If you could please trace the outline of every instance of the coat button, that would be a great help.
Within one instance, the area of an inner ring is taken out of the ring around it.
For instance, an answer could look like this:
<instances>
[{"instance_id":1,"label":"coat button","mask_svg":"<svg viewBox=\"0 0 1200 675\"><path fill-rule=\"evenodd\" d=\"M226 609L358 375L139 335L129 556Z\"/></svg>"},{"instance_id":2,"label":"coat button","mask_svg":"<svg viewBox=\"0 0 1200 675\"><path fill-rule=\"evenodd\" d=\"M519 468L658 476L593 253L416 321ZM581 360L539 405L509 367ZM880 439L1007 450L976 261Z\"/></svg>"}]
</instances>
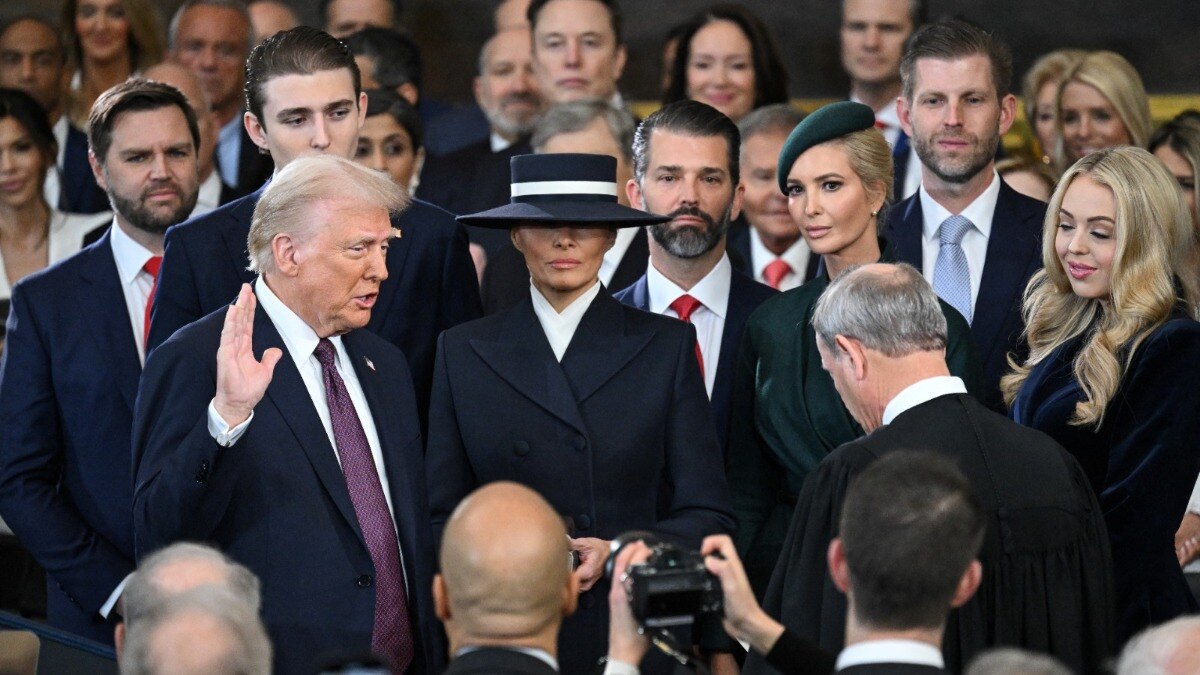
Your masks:
<instances>
[{"instance_id":1,"label":"coat button","mask_svg":"<svg viewBox=\"0 0 1200 675\"><path fill-rule=\"evenodd\" d=\"M592 522L589 516L585 514L578 516L575 520L576 525L580 528L584 529L591 528Z\"/></svg>"},{"instance_id":2,"label":"coat button","mask_svg":"<svg viewBox=\"0 0 1200 675\"><path fill-rule=\"evenodd\" d=\"M587 446L587 442L585 438L581 435L574 437L572 444L575 450L580 451L585 450Z\"/></svg>"},{"instance_id":3,"label":"coat button","mask_svg":"<svg viewBox=\"0 0 1200 675\"><path fill-rule=\"evenodd\" d=\"M363 574L357 578L356 583L357 587L362 588L369 588L372 584L372 579L371 575L367 574Z\"/></svg>"},{"instance_id":4,"label":"coat button","mask_svg":"<svg viewBox=\"0 0 1200 675\"><path fill-rule=\"evenodd\" d=\"M194 479L198 483L205 484L209 474L210 464L208 460L203 460L200 465Z\"/></svg>"},{"instance_id":5,"label":"coat button","mask_svg":"<svg viewBox=\"0 0 1200 675\"><path fill-rule=\"evenodd\" d=\"M515 454L522 457L528 455L530 451L530 446L528 442L524 441L518 441L514 443L513 449Z\"/></svg>"}]
</instances>

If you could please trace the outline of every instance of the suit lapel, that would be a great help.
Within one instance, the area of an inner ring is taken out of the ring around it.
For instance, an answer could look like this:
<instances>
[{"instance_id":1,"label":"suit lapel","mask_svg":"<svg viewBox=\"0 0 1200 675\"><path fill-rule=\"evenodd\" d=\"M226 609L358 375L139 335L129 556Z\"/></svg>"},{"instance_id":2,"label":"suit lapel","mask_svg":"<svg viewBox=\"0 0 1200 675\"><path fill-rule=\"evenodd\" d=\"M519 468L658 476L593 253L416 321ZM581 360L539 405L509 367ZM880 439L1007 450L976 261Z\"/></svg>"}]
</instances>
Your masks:
<instances>
[{"instance_id":1,"label":"suit lapel","mask_svg":"<svg viewBox=\"0 0 1200 675\"><path fill-rule=\"evenodd\" d=\"M557 362L534 311L530 297L526 295L522 302L507 312L506 321L502 327L498 341L470 340L471 347L496 374L528 399L584 434L588 433L571 387L561 366Z\"/></svg>"},{"instance_id":2,"label":"suit lapel","mask_svg":"<svg viewBox=\"0 0 1200 675\"><path fill-rule=\"evenodd\" d=\"M731 280L730 291L723 331L712 397L713 401L724 400L724 389L731 385L732 376L741 334L753 308L751 300L747 295L747 285L758 283L734 274Z\"/></svg>"},{"instance_id":3,"label":"suit lapel","mask_svg":"<svg viewBox=\"0 0 1200 675\"><path fill-rule=\"evenodd\" d=\"M640 310L650 312L648 290L648 283L646 275L642 275L634 284L631 299L634 307Z\"/></svg>"},{"instance_id":4,"label":"suit lapel","mask_svg":"<svg viewBox=\"0 0 1200 675\"><path fill-rule=\"evenodd\" d=\"M98 301L86 303L82 309L90 315L89 325L98 329L101 352L107 356L119 390L132 412L134 407L142 367L128 314L124 293L115 261L109 232L105 232L101 239L81 253L86 264L81 269L81 276L96 289L91 295Z\"/></svg>"},{"instance_id":5,"label":"suit lapel","mask_svg":"<svg viewBox=\"0 0 1200 675\"><path fill-rule=\"evenodd\" d=\"M562 366L575 394L575 400L581 404L585 401L643 350L650 341L652 334L625 336L623 307L602 288L583 317L564 355Z\"/></svg>"},{"instance_id":6,"label":"suit lapel","mask_svg":"<svg viewBox=\"0 0 1200 675\"><path fill-rule=\"evenodd\" d=\"M1002 181L987 247L984 267L971 330L980 354L991 354L997 340L1007 339L1001 329L1008 314L1017 310L1024 290L1024 272L1030 264L1030 258L1040 254L1040 247L1024 233L1025 228L1016 227L1022 220L1015 206L1015 192Z\"/></svg>"},{"instance_id":7,"label":"suit lapel","mask_svg":"<svg viewBox=\"0 0 1200 675\"><path fill-rule=\"evenodd\" d=\"M265 311L258 309L254 323L254 355L259 359L267 348L279 348L284 354L274 369L273 379L267 389L265 399L269 400L291 430L329 496L361 541L362 535L335 452L293 359L289 355L285 344Z\"/></svg>"},{"instance_id":8,"label":"suit lapel","mask_svg":"<svg viewBox=\"0 0 1200 675\"><path fill-rule=\"evenodd\" d=\"M887 239L891 249L897 260L912 265L919 270L923 270L923 249L922 244L923 222L923 213L920 203L919 194L915 194L907 200L907 205L902 201L898 220L890 225L888 229Z\"/></svg>"},{"instance_id":9,"label":"suit lapel","mask_svg":"<svg viewBox=\"0 0 1200 675\"><path fill-rule=\"evenodd\" d=\"M230 261L233 265L235 273L241 282L250 283L254 281L255 275L247 269L249 262L247 239L250 225L257 202L264 187L237 203L228 213L228 218L221 230L222 238L230 255Z\"/></svg>"}]
</instances>

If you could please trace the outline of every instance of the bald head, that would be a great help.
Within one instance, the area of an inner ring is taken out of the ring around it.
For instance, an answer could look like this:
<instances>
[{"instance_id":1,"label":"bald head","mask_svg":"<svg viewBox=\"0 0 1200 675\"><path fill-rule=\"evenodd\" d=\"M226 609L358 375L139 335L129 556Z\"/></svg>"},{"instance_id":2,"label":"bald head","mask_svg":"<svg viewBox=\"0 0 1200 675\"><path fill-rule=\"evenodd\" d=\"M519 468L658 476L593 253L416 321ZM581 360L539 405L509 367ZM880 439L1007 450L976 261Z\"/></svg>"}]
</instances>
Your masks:
<instances>
[{"instance_id":1,"label":"bald head","mask_svg":"<svg viewBox=\"0 0 1200 675\"><path fill-rule=\"evenodd\" d=\"M170 61L165 61L145 70L143 74L144 78L173 86L182 93L196 114L201 140L197 155L200 181L204 180L212 173L217 130L215 118L212 113L211 101L202 84L191 69L181 64Z\"/></svg>"},{"instance_id":2,"label":"bald head","mask_svg":"<svg viewBox=\"0 0 1200 675\"><path fill-rule=\"evenodd\" d=\"M569 551L567 535L561 518L537 492L515 483L499 482L484 486L470 495L457 507L445 527L440 559L444 589L449 607L448 629L474 643L518 642L551 631L555 633L563 615L573 610L576 592L569 569Z\"/></svg>"}]
</instances>

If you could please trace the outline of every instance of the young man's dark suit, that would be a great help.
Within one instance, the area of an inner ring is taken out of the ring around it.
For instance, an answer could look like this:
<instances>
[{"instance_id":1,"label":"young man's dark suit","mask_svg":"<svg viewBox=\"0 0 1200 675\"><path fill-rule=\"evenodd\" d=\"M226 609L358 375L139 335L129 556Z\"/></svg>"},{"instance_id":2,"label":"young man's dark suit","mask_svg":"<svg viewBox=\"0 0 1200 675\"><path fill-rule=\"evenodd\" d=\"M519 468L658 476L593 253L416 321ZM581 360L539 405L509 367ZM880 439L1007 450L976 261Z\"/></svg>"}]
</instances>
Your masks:
<instances>
[{"instance_id":1,"label":"young man's dark suit","mask_svg":"<svg viewBox=\"0 0 1200 675\"><path fill-rule=\"evenodd\" d=\"M750 314L763 302L778 292L739 273L730 274L731 281L729 298L716 373L710 402L719 441L723 450L727 447L732 398L732 382L734 366L741 337ZM649 293L646 276L644 275L631 286L614 294L614 298L623 303L644 311L650 311Z\"/></svg>"},{"instance_id":2,"label":"young man's dark suit","mask_svg":"<svg viewBox=\"0 0 1200 675\"><path fill-rule=\"evenodd\" d=\"M953 457L973 487L989 520L979 559L984 567L980 588L968 603L949 615L943 645L947 668L958 673L974 655L991 646L1012 645L1053 655L1078 672L1093 672L1110 653L1114 615L1113 579L1109 543L1103 516L1083 470L1071 455L1049 437L990 411L968 394L947 394L910 408L870 434L843 445L826 457L804 483L779 562L764 597L763 608L797 635L817 640L823 649L840 652L844 641L846 599L829 578L826 557L829 543L837 534L845 492L852 479L878 457L896 450L926 449ZM743 671L750 675L775 672L752 652Z\"/></svg>"},{"instance_id":3,"label":"young man's dark suit","mask_svg":"<svg viewBox=\"0 0 1200 675\"><path fill-rule=\"evenodd\" d=\"M54 266L27 277L14 287L6 345L0 367L0 513L47 573L49 623L58 628L111 645L113 626L97 613L134 565L129 448L137 386L142 367L108 233L94 244Z\"/></svg>"},{"instance_id":4,"label":"young man's dark suit","mask_svg":"<svg viewBox=\"0 0 1200 675\"><path fill-rule=\"evenodd\" d=\"M1024 326L1021 316L1022 297L1030 277L1042 266L1041 254L1042 230L1047 204L1017 192L1002 181L987 245L985 261L971 325L971 335L983 365L985 402L991 409L1003 412L1005 408L999 389L999 379L1009 370L1007 356L1011 351L1022 355L1028 352L1020 337ZM886 235L898 262L906 262L923 271L923 214L919 192L895 205L890 212Z\"/></svg>"},{"instance_id":5,"label":"young man's dark suit","mask_svg":"<svg viewBox=\"0 0 1200 675\"><path fill-rule=\"evenodd\" d=\"M424 429L437 335L445 329L481 315L476 273L468 251L465 232L446 211L415 199L393 223L403 233L392 241L387 258L388 278L383 283L367 328L400 348L408 359ZM182 327L232 302L243 282L252 282L255 277L248 269L247 237L253 212L261 190L168 230L158 289L155 297L148 349L154 349Z\"/></svg>"},{"instance_id":6,"label":"young man's dark suit","mask_svg":"<svg viewBox=\"0 0 1200 675\"><path fill-rule=\"evenodd\" d=\"M474 650L452 659L443 675L554 675L559 672L543 661L532 655L501 647L485 647Z\"/></svg>"},{"instance_id":7,"label":"young man's dark suit","mask_svg":"<svg viewBox=\"0 0 1200 675\"><path fill-rule=\"evenodd\" d=\"M209 435L207 409L215 393L217 351L225 315L224 307L181 330L151 353L139 390L133 437L134 488L133 513L138 558L178 540L209 541L256 573L262 581L263 617L274 646L277 673L312 673L324 653L369 653L375 609L374 569L336 454L295 363L269 316L260 306L255 313L253 337L255 359L272 346L284 350L270 383L241 439L224 449ZM444 646L433 608L431 588L435 559L424 480L422 440L408 367L401 351L368 330L354 330L342 337L372 414L382 451L406 578L415 655L410 673L438 672L444 663Z\"/></svg>"}]
</instances>

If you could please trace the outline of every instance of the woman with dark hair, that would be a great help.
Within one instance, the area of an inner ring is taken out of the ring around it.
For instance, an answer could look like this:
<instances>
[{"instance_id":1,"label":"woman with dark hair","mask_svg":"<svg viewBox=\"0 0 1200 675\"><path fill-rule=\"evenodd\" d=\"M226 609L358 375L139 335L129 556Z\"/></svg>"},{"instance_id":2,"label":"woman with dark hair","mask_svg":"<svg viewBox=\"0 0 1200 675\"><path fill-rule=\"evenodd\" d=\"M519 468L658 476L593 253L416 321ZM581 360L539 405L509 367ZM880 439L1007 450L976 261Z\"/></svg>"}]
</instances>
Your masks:
<instances>
[{"instance_id":1,"label":"woman with dark hair","mask_svg":"<svg viewBox=\"0 0 1200 675\"><path fill-rule=\"evenodd\" d=\"M368 103L365 121L359 132L355 157L356 161L371 168L388 173L395 182L404 187L411 193L416 191L418 178L425 155L423 144L423 127L418 113L408 102L397 94L384 90L368 91Z\"/></svg>"},{"instance_id":2,"label":"woman with dark hair","mask_svg":"<svg viewBox=\"0 0 1200 675\"><path fill-rule=\"evenodd\" d=\"M69 68L75 72L69 93L68 114L77 127L83 128L92 105L100 94L134 74L161 61L165 52L161 23L154 7L146 0L66 0L62 5L61 21Z\"/></svg>"},{"instance_id":3,"label":"woman with dark hair","mask_svg":"<svg viewBox=\"0 0 1200 675\"><path fill-rule=\"evenodd\" d=\"M690 98L713 106L736 122L753 109L766 105L787 102L787 74L774 39L766 25L747 9L738 5L724 4L714 6L698 14L688 22L680 33L670 84L664 97L664 103Z\"/></svg>"},{"instance_id":4,"label":"woman with dark hair","mask_svg":"<svg viewBox=\"0 0 1200 675\"><path fill-rule=\"evenodd\" d=\"M84 235L112 218L108 213L85 215L66 214L53 209L46 202L43 189L46 173L54 166L57 144L44 110L22 90L0 89L0 292L1 316L7 316L7 305L12 285L22 278L78 251L81 247Z\"/></svg>"}]
</instances>

